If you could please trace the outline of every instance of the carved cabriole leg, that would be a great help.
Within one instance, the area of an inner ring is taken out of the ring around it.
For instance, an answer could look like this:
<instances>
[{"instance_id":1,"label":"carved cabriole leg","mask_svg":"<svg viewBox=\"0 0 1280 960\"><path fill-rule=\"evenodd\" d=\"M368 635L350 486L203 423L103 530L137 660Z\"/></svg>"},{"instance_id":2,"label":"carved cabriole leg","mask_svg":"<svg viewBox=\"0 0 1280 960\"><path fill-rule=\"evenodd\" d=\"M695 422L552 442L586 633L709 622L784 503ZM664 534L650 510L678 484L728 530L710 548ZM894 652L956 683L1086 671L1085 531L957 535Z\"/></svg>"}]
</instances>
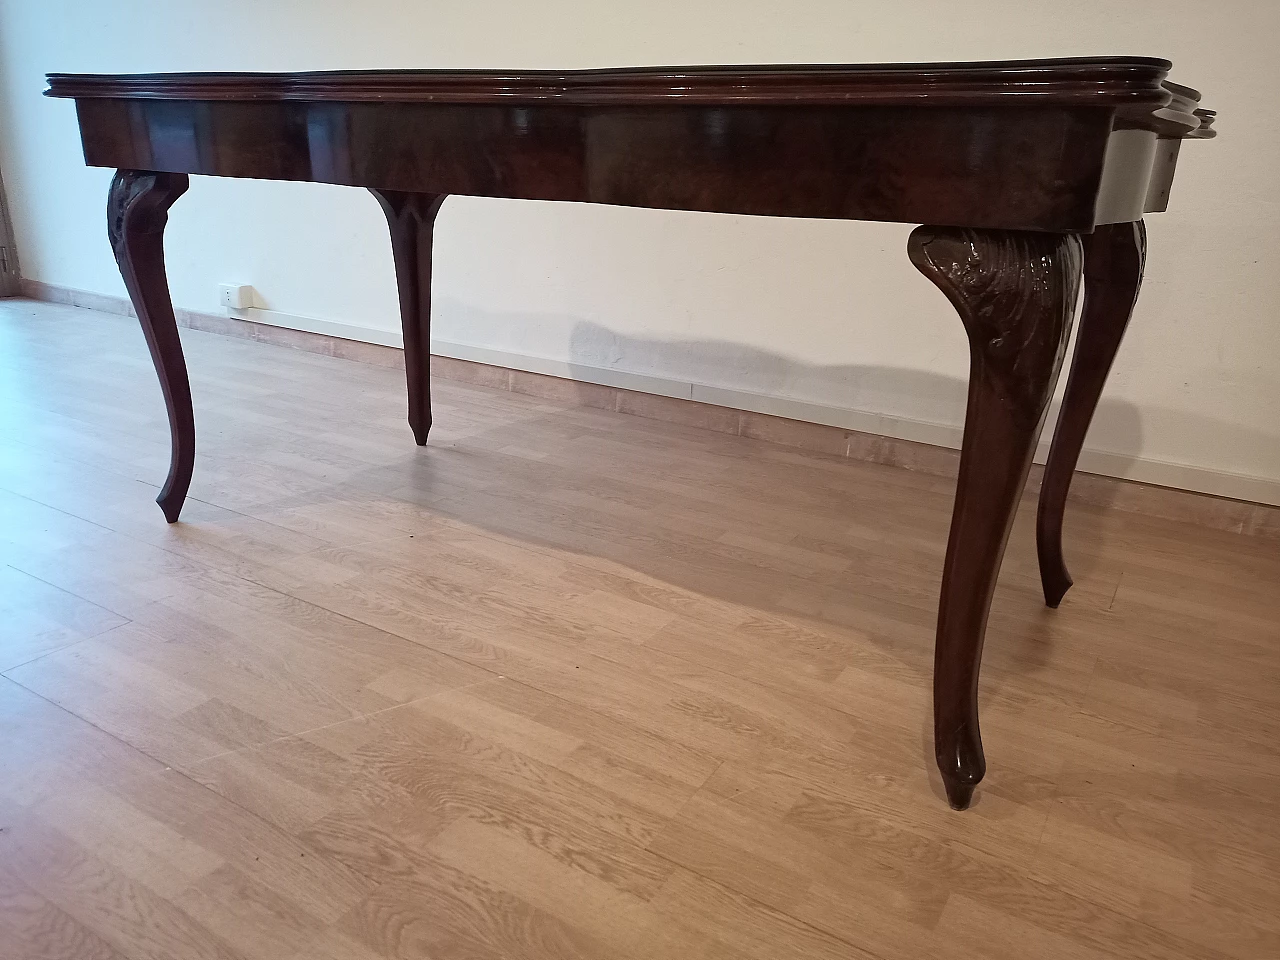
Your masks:
<instances>
[{"instance_id":1,"label":"carved cabriole leg","mask_svg":"<svg viewBox=\"0 0 1280 960\"><path fill-rule=\"evenodd\" d=\"M1145 263L1146 237L1143 221L1098 226L1093 234L1082 236L1084 255L1084 297L1074 357L1041 488L1037 518L1037 543L1042 584L1047 605L1056 608L1072 582L1063 558L1062 545L1063 514L1072 476L1105 382L1126 329L1139 292Z\"/></svg>"},{"instance_id":2,"label":"carved cabriole leg","mask_svg":"<svg viewBox=\"0 0 1280 960\"><path fill-rule=\"evenodd\" d=\"M934 690L935 752L949 801L957 809L965 808L985 771L977 708L979 665L989 609L1011 524L1064 353L1080 270L1080 241L1073 235L920 226L911 235L907 249L912 262L943 291L959 313L967 331L971 350L970 382L958 486L944 570L936 641Z\"/></svg>"},{"instance_id":3,"label":"carved cabriole leg","mask_svg":"<svg viewBox=\"0 0 1280 960\"><path fill-rule=\"evenodd\" d=\"M169 474L156 500L169 523L176 522L189 487L194 464L195 433L189 382L166 277L163 253L163 235L169 207L188 189L188 177L184 174L123 170L116 172L109 191L107 211L109 237L118 266L146 339L166 403L171 432L171 460Z\"/></svg>"},{"instance_id":4,"label":"carved cabriole leg","mask_svg":"<svg viewBox=\"0 0 1280 960\"><path fill-rule=\"evenodd\" d=\"M425 445L432 420L430 398L430 309L433 225L445 196L370 189L383 207L389 224L401 311L408 395L408 419L418 445Z\"/></svg>"}]
</instances>

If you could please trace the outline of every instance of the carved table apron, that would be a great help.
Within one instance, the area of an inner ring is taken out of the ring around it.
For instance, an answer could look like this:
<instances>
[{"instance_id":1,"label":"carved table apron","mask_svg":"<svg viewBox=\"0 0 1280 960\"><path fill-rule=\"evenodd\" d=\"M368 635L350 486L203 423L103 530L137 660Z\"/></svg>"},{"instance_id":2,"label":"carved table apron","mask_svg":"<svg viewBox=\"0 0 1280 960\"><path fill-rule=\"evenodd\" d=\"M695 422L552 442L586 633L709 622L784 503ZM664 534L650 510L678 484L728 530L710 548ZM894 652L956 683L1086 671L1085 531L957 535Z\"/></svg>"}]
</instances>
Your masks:
<instances>
[{"instance_id":1,"label":"carved table apron","mask_svg":"<svg viewBox=\"0 0 1280 960\"><path fill-rule=\"evenodd\" d=\"M432 419L428 381L432 231L441 203L450 194L585 202L760 215L921 223L908 240L909 259L951 300L967 330L972 358L957 494L943 575L935 654L935 753L951 805L963 809L986 771L976 710L979 666L989 607L1013 517L1061 365L1083 265L1085 292L1078 343L1040 497L1037 536L1045 601L1055 608L1071 583L1060 549L1063 508L1081 445L1137 295L1145 256L1144 213L1165 210L1181 139L1211 137L1212 112L1198 109L1199 93L1165 81L1170 63L1141 57L963 64L653 68L570 72L403 71L272 74L49 75L49 96L74 98L87 164L117 168L108 199L109 237L163 387L172 433L172 466L157 500L168 520L176 522L192 476L195 436L190 388L164 269L162 237L169 207L188 187L188 174L322 182L367 187L376 195L389 221L402 315L410 424L417 444L425 444Z\"/></svg>"}]
</instances>

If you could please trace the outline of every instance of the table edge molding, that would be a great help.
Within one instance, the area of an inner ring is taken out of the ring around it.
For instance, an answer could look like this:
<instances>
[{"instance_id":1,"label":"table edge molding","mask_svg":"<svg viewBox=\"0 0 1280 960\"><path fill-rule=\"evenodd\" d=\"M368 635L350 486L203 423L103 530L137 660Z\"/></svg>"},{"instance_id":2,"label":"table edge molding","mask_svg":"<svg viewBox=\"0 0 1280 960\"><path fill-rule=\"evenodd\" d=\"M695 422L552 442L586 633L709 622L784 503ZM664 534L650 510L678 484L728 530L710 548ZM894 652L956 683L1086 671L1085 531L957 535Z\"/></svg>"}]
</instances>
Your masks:
<instances>
[{"instance_id":1,"label":"table edge molding","mask_svg":"<svg viewBox=\"0 0 1280 960\"><path fill-rule=\"evenodd\" d=\"M1032 101L1066 105L1148 105L1155 109L1177 101L1198 101L1198 92L1165 82L1171 62L1153 58L1098 58L1088 59L919 64L695 66L646 67L572 71L394 70L257 73L49 74L46 96L77 99L106 98L191 100L367 101L496 104L628 105L683 104L716 105L800 105L1011 104Z\"/></svg>"}]
</instances>

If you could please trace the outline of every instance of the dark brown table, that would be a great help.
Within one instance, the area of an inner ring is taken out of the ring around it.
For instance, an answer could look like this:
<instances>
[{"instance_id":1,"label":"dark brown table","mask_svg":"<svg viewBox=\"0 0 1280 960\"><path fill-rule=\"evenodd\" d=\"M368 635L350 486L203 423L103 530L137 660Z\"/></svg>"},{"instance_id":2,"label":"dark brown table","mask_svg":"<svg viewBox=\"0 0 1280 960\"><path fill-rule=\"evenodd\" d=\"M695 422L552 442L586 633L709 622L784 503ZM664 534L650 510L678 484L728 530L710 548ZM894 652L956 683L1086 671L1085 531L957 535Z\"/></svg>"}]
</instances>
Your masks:
<instances>
[{"instance_id":1,"label":"dark brown table","mask_svg":"<svg viewBox=\"0 0 1280 960\"><path fill-rule=\"evenodd\" d=\"M115 76L50 74L47 95L75 99L86 163L117 169L108 198L108 235L161 382L173 435L171 469L157 500L169 522L177 521L193 472L195 437L190 388L164 269L162 237L170 205L188 188L188 174L324 182L369 188L389 220L403 325L410 422L417 444L425 444L431 420L428 374L432 229L442 201L450 194L583 202L774 216L922 223L908 239L909 259L951 300L968 332L971 356L970 383L957 494L943 575L935 655L935 753L951 805L964 809L985 772L977 709L979 666L988 613L1009 530L1063 358L1082 269L1085 289L1077 347L1040 495L1037 535L1044 598L1055 608L1071 583L1060 548L1064 504L1081 445L1138 293L1145 257L1144 213L1165 210L1182 139L1212 137L1213 112L1198 108L1199 93L1167 81L1167 60L1108 58L946 64L674 67L571 72L373 71L284 74L202 73Z\"/></svg>"}]
</instances>

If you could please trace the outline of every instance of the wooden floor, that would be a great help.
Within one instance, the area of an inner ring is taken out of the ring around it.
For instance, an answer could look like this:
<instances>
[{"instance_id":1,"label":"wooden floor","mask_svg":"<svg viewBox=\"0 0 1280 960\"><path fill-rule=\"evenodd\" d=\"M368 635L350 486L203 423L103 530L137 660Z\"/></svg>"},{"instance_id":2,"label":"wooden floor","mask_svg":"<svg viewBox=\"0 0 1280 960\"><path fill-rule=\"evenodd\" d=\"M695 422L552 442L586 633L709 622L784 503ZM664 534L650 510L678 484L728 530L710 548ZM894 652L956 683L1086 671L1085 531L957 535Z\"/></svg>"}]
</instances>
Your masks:
<instances>
[{"instance_id":1,"label":"wooden floor","mask_svg":"<svg viewBox=\"0 0 1280 960\"><path fill-rule=\"evenodd\" d=\"M1072 505L1066 538L1076 585L1057 612L1043 608L1035 570L1031 503L1023 506L994 602L981 690L989 773L968 813L948 810L930 757L931 638L953 485L937 478L458 383L438 382L431 445L416 449L406 424L400 371L185 330L201 448L183 523L169 527L152 501L166 468L168 439L158 387L133 320L64 307L11 300L0 305L0 957L297 960L596 958L1278 958L1280 949L1280 552L1273 542Z\"/></svg>"}]
</instances>

